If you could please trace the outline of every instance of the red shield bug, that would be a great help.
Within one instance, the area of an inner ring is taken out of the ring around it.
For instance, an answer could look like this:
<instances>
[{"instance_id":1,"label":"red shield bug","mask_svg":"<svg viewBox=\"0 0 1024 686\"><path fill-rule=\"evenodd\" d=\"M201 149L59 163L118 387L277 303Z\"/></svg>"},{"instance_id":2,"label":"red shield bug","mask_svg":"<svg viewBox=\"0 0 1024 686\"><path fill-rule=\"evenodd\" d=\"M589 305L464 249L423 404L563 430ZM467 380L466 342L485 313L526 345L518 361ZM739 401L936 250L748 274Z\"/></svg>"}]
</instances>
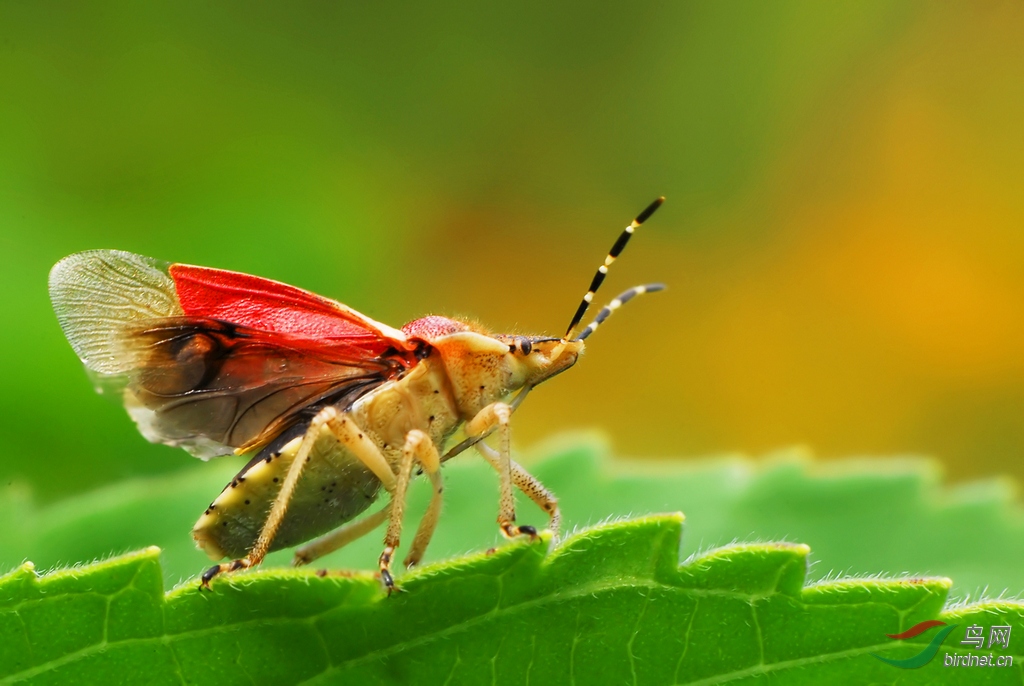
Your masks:
<instances>
[{"instance_id":1,"label":"red shield bug","mask_svg":"<svg viewBox=\"0 0 1024 686\"><path fill-rule=\"evenodd\" d=\"M270 550L297 546L295 564L306 564L387 522L379 575L389 591L393 588L392 557L399 544L407 487L415 468L428 475L434 492L404 561L408 567L420 561L437 524L442 502L441 463L472 446L497 470L500 479L499 526L505 537L537 536L534 526L516 526L513 487L518 488L550 515L549 527L557 533L559 514L556 497L509 456L509 418L533 387L574 365L590 336L613 311L637 295L663 289L658 284L635 287L615 298L576 336L577 328L609 269L636 230L663 202L659 197L623 231L598 270L563 337L493 334L468 321L428 315L395 330L342 304L289 285L241 273L160 261L122 251L100 250L77 253L58 262L50 272L49 291L55 312L69 343L103 388L117 393L147 440L183 447L201 459L235 452L254 456L200 517L192 532L197 544L214 559L234 558L203 573L203 587L218 573L256 566ZM391 497L380 510L358 519L384 489ZM460 427L467 438L443 453L444 448ZM489 448L481 439L497 431L498 449Z\"/></svg>"}]
</instances>

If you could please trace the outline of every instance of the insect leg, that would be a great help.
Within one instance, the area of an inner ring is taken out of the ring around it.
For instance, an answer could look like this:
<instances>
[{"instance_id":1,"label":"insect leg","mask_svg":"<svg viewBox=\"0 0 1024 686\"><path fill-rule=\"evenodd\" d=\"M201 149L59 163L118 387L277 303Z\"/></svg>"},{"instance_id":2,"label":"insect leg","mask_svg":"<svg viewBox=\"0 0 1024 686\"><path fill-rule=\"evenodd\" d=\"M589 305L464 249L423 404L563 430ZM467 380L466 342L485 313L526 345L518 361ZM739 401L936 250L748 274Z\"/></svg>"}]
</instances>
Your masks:
<instances>
[{"instance_id":1,"label":"insect leg","mask_svg":"<svg viewBox=\"0 0 1024 686\"><path fill-rule=\"evenodd\" d=\"M407 435L406 442L402 452L402 457L392 497L389 521L384 541L384 549L379 558L379 566L381 578L389 593L394 589L394 583L390 568L393 552L400 542L402 523L406 502L407 487L411 476L414 457L414 446L422 438L429 440L422 431L412 430Z\"/></svg>"},{"instance_id":2,"label":"insect leg","mask_svg":"<svg viewBox=\"0 0 1024 686\"><path fill-rule=\"evenodd\" d=\"M348 416L340 414L328 420L327 426L342 444L380 479L386 490L394 494L397 486L396 476L378 448ZM297 566L310 563L314 560L338 549L371 531L389 518L393 501L374 514L340 528L298 549L292 563Z\"/></svg>"},{"instance_id":3,"label":"insect leg","mask_svg":"<svg viewBox=\"0 0 1024 686\"><path fill-rule=\"evenodd\" d=\"M332 406L327 406L318 412L316 416L312 419L285 477L280 490L272 505L256 543L245 558L212 567L201 576L201 587L208 588L213 577L220 573L249 568L258 565L266 555L286 513L296 486L322 428L337 417L338 411Z\"/></svg>"},{"instance_id":4,"label":"insect leg","mask_svg":"<svg viewBox=\"0 0 1024 686\"><path fill-rule=\"evenodd\" d=\"M396 486L396 475L376 444L345 414L337 414L327 421L327 425L339 441L377 477L388 492L393 493Z\"/></svg>"},{"instance_id":5,"label":"insect leg","mask_svg":"<svg viewBox=\"0 0 1024 686\"><path fill-rule=\"evenodd\" d=\"M466 436L473 437L479 435L496 426L499 434L498 469L500 480L500 494L498 522L504 536L511 538L524 533L532 537L536 536L536 529L531 526L515 526L515 503L512 488L512 476L510 452L510 417L513 409L507 404L498 402L486 406L471 420L465 426Z\"/></svg>"},{"instance_id":6,"label":"insect leg","mask_svg":"<svg viewBox=\"0 0 1024 686\"><path fill-rule=\"evenodd\" d=\"M390 571L391 556L400 536L402 516L404 511L406 489L411 474L412 460L412 453L407 444L397 476L379 449L348 416L343 414L334 416L326 424L337 438L354 456L365 464L381 481L385 488L393 496L389 514L390 521L385 540L385 549L379 560L382 580L389 591L395 587Z\"/></svg>"},{"instance_id":7,"label":"insect leg","mask_svg":"<svg viewBox=\"0 0 1024 686\"><path fill-rule=\"evenodd\" d=\"M336 550L361 537L376 528L388 518L391 506L390 501L385 507L373 514L345 525L297 549L293 561L294 566L305 565Z\"/></svg>"},{"instance_id":8,"label":"insect leg","mask_svg":"<svg viewBox=\"0 0 1024 686\"><path fill-rule=\"evenodd\" d=\"M411 567L419 563L434 533L441 512L443 486L440 470L440 457L435 445L425 434L420 434L424 437L414 445L417 460L431 481L433 491L430 503L426 512L422 517L409 552L404 562L406 567Z\"/></svg>"},{"instance_id":9,"label":"insect leg","mask_svg":"<svg viewBox=\"0 0 1024 686\"><path fill-rule=\"evenodd\" d=\"M541 482L518 463L510 460L512 483L550 516L548 528L557 536L560 528L560 512L556 496L547 489ZM479 443L474 446L481 454L496 470L500 471L500 454L485 443Z\"/></svg>"}]
</instances>

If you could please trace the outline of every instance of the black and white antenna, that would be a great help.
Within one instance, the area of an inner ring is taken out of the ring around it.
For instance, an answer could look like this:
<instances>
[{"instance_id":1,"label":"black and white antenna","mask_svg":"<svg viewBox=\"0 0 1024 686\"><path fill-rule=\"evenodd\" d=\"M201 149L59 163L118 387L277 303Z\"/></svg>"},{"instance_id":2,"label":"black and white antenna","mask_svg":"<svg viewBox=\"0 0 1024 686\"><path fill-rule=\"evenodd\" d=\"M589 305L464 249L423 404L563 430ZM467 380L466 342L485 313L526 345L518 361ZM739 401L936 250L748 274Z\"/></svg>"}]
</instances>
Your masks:
<instances>
[{"instance_id":1,"label":"black and white antenna","mask_svg":"<svg viewBox=\"0 0 1024 686\"><path fill-rule=\"evenodd\" d=\"M622 232L612 247L603 263L598 269L571 322L562 340L581 340L591 334L613 311L633 297L642 293L662 290L664 286L657 284L636 287L622 294L602 310L592 324L576 339L571 338L606 276L610 266L621 253L634 233L664 202L665 197L659 197L643 210Z\"/></svg>"}]
</instances>

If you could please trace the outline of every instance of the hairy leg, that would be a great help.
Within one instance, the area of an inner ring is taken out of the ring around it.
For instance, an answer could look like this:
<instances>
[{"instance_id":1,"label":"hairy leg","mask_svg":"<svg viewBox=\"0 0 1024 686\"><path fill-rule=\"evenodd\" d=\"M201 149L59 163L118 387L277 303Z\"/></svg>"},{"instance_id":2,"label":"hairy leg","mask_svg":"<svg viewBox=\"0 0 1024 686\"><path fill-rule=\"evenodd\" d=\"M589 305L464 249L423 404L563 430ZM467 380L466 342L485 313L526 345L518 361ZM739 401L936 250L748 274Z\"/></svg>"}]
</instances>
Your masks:
<instances>
[{"instance_id":1,"label":"hairy leg","mask_svg":"<svg viewBox=\"0 0 1024 686\"><path fill-rule=\"evenodd\" d=\"M409 552L404 562L406 567L411 567L419 563L423 556L436 528L440 514L442 502L443 485L440 470L440 456L436 447L428 438L416 445L416 457L432 484L432 497L426 513L422 517Z\"/></svg>"},{"instance_id":2,"label":"hairy leg","mask_svg":"<svg viewBox=\"0 0 1024 686\"><path fill-rule=\"evenodd\" d=\"M420 559L433 533L440 511L442 490L439 470L440 460L437 450L429 436L421 430L413 430L407 433L393 497L389 524L385 538L383 551L379 559L381 577L389 592L395 587L390 567L395 549L399 546L405 509L408 484L411 478L413 463L419 463L431 479L434 491L430 505L418 528L407 564L411 558L414 563Z\"/></svg>"},{"instance_id":3,"label":"hairy leg","mask_svg":"<svg viewBox=\"0 0 1024 686\"><path fill-rule=\"evenodd\" d=\"M388 492L394 492L396 478L380 450L349 417L331 405L319 411L311 422L291 464L258 538L252 549L245 558L211 567L201 576L201 586L208 589L210 581L218 574L257 566L266 555L286 513L303 469L310 459L310 452L325 425L338 441L378 477Z\"/></svg>"},{"instance_id":4,"label":"hairy leg","mask_svg":"<svg viewBox=\"0 0 1024 686\"><path fill-rule=\"evenodd\" d=\"M286 513L296 486L303 470L309 459L310 453L323 427L336 417L339 412L332 405L324 408L312 419L289 468L279 492L273 503L256 542L246 557L211 567L201 576L201 587L208 589L210 581L218 574L256 566L262 561L269 549Z\"/></svg>"},{"instance_id":5,"label":"hairy leg","mask_svg":"<svg viewBox=\"0 0 1024 686\"><path fill-rule=\"evenodd\" d=\"M500 493L498 522L503 534L510 539L523 533L532 537L536 536L536 528L529 526L516 526L515 521L515 503L512 487L512 476L510 452L510 420L512 409L510 405L498 402L487 406L465 425L466 436L473 437L484 434L496 427L499 435L498 463L496 467L500 481Z\"/></svg>"},{"instance_id":6,"label":"hairy leg","mask_svg":"<svg viewBox=\"0 0 1024 686\"><path fill-rule=\"evenodd\" d=\"M514 460L510 461L512 483L550 516L548 528L557 536L560 528L560 512L557 499L541 482L518 463ZM500 472L501 467L499 453L489 446L482 442L474 445L489 464Z\"/></svg>"},{"instance_id":7,"label":"hairy leg","mask_svg":"<svg viewBox=\"0 0 1024 686\"><path fill-rule=\"evenodd\" d=\"M333 531L297 549L293 561L294 566L306 565L317 559L337 550L372 531L389 518L391 503L387 503L380 511L344 525Z\"/></svg>"}]
</instances>

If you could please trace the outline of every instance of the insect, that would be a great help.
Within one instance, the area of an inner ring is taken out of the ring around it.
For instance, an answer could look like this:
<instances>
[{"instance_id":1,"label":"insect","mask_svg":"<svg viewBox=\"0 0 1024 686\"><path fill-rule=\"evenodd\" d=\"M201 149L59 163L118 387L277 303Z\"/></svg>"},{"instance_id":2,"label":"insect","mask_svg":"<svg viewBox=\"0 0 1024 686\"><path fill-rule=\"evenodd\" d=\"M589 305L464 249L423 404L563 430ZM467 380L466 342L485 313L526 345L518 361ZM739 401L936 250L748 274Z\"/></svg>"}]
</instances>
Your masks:
<instances>
[{"instance_id":1,"label":"insect","mask_svg":"<svg viewBox=\"0 0 1024 686\"><path fill-rule=\"evenodd\" d=\"M500 484L498 525L505 537L537 536L535 527L516 524L513 487L518 488L550 516L549 528L558 533L559 513L556 497L510 457L510 417L533 387L576 364L587 339L612 312L637 295L663 289L659 283L632 288L611 301L578 336L576 330L609 269L636 230L665 200L659 197L625 228L598 270L563 337L492 334L466 320L427 315L396 330L332 300L286 284L236 272L164 262L122 251L98 250L74 254L58 262L50 272L49 291L55 313L70 344L97 381L98 390L119 393L128 412L147 440L184 448L203 459L226 454L252 454L252 459L214 500L192 529L194 540L213 560L232 559L209 568L200 579L205 588L217 574L257 566L269 551L297 546L295 564L307 564L388 522L378 572L389 593L393 589L392 560L401 538L407 488L415 470L425 473L433 488L431 501L418 526L404 562L408 567L420 562L437 524L442 504L441 463L473 446L498 472ZM382 508L357 520L384 490L391 496ZM465 439L441 453L461 426ZM497 431L497 450L481 440Z\"/></svg>"}]
</instances>

